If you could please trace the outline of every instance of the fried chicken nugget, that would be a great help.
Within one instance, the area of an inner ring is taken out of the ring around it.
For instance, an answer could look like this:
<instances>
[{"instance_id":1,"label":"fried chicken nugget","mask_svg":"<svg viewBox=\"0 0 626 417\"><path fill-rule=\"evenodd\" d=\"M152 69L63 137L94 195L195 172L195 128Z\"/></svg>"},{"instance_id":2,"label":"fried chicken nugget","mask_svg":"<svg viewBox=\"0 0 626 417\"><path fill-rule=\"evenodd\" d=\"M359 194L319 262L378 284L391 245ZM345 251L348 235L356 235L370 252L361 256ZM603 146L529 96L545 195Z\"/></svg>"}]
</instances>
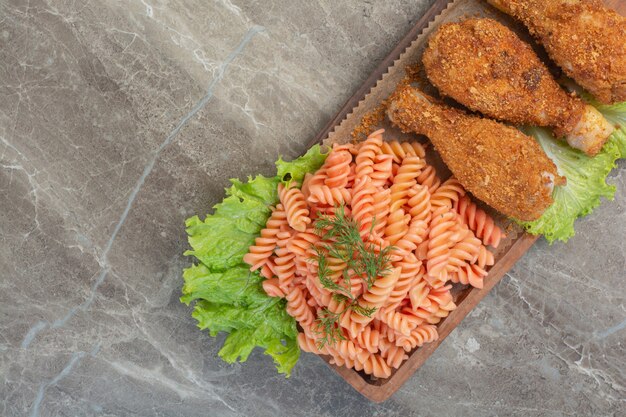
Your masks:
<instances>
[{"instance_id":1,"label":"fried chicken nugget","mask_svg":"<svg viewBox=\"0 0 626 417\"><path fill-rule=\"evenodd\" d=\"M554 186L564 183L564 179L557 174L556 167L543 151L536 141L518 130L495 121L475 116L439 103L418 89L404 84L398 88L389 101L387 113L391 122L405 132L413 132L427 136L432 142L444 161L463 186L475 196L497 210L511 217L524 221L537 219L552 203L552 191Z\"/></svg>"},{"instance_id":2,"label":"fried chicken nugget","mask_svg":"<svg viewBox=\"0 0 626 417\"><path fill-rule=\"evenodd\" d=\"M460 23L443 24L430 39L422 59L428 78L442 94L451 97L468 108L493 118L518 124L552 127L558 137L565 137L570 145L590 155L598 153L614 129L612 125L593 107L585 104L578 98L567 94L556 82L546 67L528 44L523 41L507 27L492 19L468 19Z\"/></svg>"}]
</instances>

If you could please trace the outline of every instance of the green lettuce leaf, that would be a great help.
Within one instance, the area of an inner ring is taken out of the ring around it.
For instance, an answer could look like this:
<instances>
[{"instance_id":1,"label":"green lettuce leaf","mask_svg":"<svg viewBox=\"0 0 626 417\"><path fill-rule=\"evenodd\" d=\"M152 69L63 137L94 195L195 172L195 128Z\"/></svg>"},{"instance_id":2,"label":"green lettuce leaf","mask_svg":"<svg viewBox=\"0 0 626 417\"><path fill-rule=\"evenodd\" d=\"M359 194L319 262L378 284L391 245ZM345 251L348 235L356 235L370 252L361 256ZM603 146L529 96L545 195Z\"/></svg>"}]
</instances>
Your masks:
<instances>
[{"instance_id":1,"label":"green lettuce leaf","mask_svg":"<svg viewBox=\"0 0 626 417\"><path fill-rule=\"evenodd\" d=\"M231 196L246 197L252 196L258 199L267 205L274 205L278 200L277 188L278 182L278 177L267 178L259 175L255 178L249 177L247 182L243 183L237 179L231 179L232 186L226 190L226 194Z\"/></svg>"},{"instance_id":2,"label":"green lettuce leaf","mask_svg":"<svg viewBox=\"0 0 626 417\"><path fill-rule=\"evenodd\" d=\"M256 346L263 348L266 354L272 357L279 372L288 376L299 358L300 350L296 340L297 332L295 320L286 313L284 300L267 296L262 287L263 278L256 272L249 272L249 266L243 263L243 257L259 235L271 213L271 206L278 203L277 187L281 179L301 181L305 174L317 170L324 162L326 155L321 153L319 146L315 146L305 155L290 162L279 160L276 165L279 172L277 176L268 178L260 175L245 182L235 179L231 180L232 186L226 189L226 198L214 207L214 212L202 220L196 215L186 220L186 229L191 250L186 251L185 255L194 256L197 262L183 272L184 283L180 300L186 304L195 303L192 315L201 329L208 329L211 336L216 336L220 331L229 333L219 354L225 362L245 361Z\"/></svg>"},{"instance_id":3,"label":"green lettuce leaf","mask_svg":"<svg viewBox=\"0 0 626 417\"><path fill-rule=\"evenodd\" d=\"M305 155L291 162L286 162L281 158L276 162L277 174L283 183L288 184L292 181L295 181L301 183L306 173L310 172L314 172L321 167L325 160L328 153L323 153L321 145L315 145L309 149Z\"/></svg>"},{"instance_id":4,"label":"green lettuce leaf","mask_svg":"<svg viewBox=\"0 0 626 417\"><path fill-rule=\"evenodd\" d=\"M218 332L223 331L229 333L219 354L226 363L232 363L236 361L246 361L249 355L255 347L265 347L265 353L271 356L276 364L279 372L289 375L299 356L300 352L296 341L297 331L294 319L286 313L283 300L275 299L271 299L264 304L252 306L246 309L229 305L210 303L204 300L196 303L192 316L198 321L199 329L209 329L211 336L216 336Z\"/></svg>"},{"instance_id":5,"label":"green lettuce leaf","mask_svg":"<svg viewBox=\"0 0 626 417\"><path fill-rule=\"evenodd\" d=\"M613 199L615 187L606 183L606 178L610 171L616 166L615 162L620 156L620 141L619 134L612 136L607 142L600 153L592 158L579 151L568 146L565 141L557 140L545 129L539 128L526 128L525 132L535 137L557 168L559 174L567 178L567 185L555 188L553 195L554 203L543 214L539 219L529 222L519 222L530 234L543 234L550 243L556 240L566 241L575 234L574 223L577 218L587 215L600 204L602 198Z\"/></svg>"},{"instance_id":6,"label":"green lettuce leaf","mask_svg":"<svg viewBox=\"0 0 626 417\"><path fill-rule=\"evenodd\" d=\"M620 158L626 158L626 127L624 127L614 132L610 138L610 141L614 142L618 149L620 153Z\"/></svg>"},{"instance_id":7,"label":"green lettuce leaf","mask_svg":"<svg viewBox=\"0 0 626 417\"><path fill-rule=\"evenodd\" d=\"M616 126L616 131L612 134L611 139L615 142L619 149L621 158L626 158L626 102L613 105L606 105L597 103L593 104L604 116L608 120Z\"/></svg>"},{"instance_id":8,"label":"green lettuce leaf","mask_svg":"<svg viewBox=\"0 0 626 417\"><path fill-rule=\"evenodd\" d=\"M184 270L183 276L184 280L183 295L180 300L187 304L196 299L202 299L216 303L225 303L240 307L247 307L255 304L259 305L266 302L267 295L258 284L262 279L259 275L250 273L248 265L240 264L221 272L211 272L206 265L200 263Z\"/></svg>"}]
</instances>

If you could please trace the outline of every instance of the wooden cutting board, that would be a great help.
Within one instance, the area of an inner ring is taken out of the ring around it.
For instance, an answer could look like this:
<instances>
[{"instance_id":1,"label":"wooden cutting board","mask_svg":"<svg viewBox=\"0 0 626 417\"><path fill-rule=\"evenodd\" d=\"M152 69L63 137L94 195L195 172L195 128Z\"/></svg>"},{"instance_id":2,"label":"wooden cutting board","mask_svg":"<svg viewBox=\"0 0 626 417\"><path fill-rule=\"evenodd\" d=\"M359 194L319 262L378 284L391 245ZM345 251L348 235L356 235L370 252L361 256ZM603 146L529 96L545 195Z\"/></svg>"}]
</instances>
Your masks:
<instances>
[{"instance_id":1,"label":"wooden cutting board","mask_svg":"<svg viewBox=\"0 0 626 417\"><path fill-rule=\"evenodd\" d=\"M626 1L624 0L605 0L605 4L614 9L619 13L623 15L626 15Z\"/></svg>"},{"instance_id":2,"label":"wooden cutting board","mask_svg":"<svg viewBox=\"0 0 626 417\"><path fill-rule=\"evenodd\" d=\"M524 30L510 19L491 8L482 0L437 0L346 103L332 120L324 128L309 145L325 142L346 141L350 139L350 133L360 122L363 115L372 110L386 98L404 74L404 69L408 63L418 62L426 39L438 26L445 22L459 20L470 14L477 13L497 18L517 30ZM480 290L469 287L456 288L455 301L458 307L438 325L439 340L425 345L410 353L409 359L387 379L375 380L364 374L348 368L329 365L359 392L372 401L380 402L389 398L428 358L445 338L487 294L513 265L533 244L538 238L524 232L516 225L491 210L491 213L508 235L496 252L496 262L489 271L489 275L484 279L484 288ZM606 0L605 3L626 16L626 0ZM387 123L384 126L392 136L403 137ZM328 364L330 357L324 357Z\"/></svg>"}]
</instances>

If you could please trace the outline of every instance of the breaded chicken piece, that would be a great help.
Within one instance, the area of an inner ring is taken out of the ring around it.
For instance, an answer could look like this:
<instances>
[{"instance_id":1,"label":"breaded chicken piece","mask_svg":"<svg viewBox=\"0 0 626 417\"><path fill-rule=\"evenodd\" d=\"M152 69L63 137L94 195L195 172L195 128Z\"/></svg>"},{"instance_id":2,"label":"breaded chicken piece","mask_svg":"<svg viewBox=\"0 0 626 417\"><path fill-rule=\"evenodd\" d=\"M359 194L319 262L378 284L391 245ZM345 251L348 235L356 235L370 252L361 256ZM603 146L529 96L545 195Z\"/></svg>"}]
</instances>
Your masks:
<instances>
[{"instance_id":1,"label":"breaded chicken piece","mask_svg":"<svg viewBox=\"0 0 626 417\"><path fill-rule=\"evenodd\" d=\"M443 95L449 96L469 108L493 118L518 124L552 127L558 137L565 136L570 145L594 156L602 147L614 129L594 107L585 104L578 98L567 94L556 82L530 46L504 25L492 19L469 19L459 23L444 24L431 38L422 60L428 77Z\"/></svg>"},{"instance_id":2,"label":"breaded chicken piece","mask_svg":"<svg viewBox=\"0 0 626 417\"><path fill-rule=\"evenodd\" d=\"M542 43L550 56L563 70L566 74L591 93L600 102L610 104L626 101L626 18L605 7L601 0L487 0L490 4L522 21L533 35Z\"/></svg>"},{"instance_id":3,"label":"breaded chicken piece","mask_svg":"<svg viewBox=\"0 0 626 417\"><path fill-rule=\"evenodd\" d=\"M470 115L464 112L439 103L418 89L402 84L389 100L387 114L392 123L406 132L410 131L427 136L432 142L446 164L463 186L475 196L500 212L520 220L533 220L538 218L553 201L551 196L554 185L562 184L564 180L557 173L556 167L543 151L536 141L516 129L492 120Z\"/></svg>"}]
</instances>

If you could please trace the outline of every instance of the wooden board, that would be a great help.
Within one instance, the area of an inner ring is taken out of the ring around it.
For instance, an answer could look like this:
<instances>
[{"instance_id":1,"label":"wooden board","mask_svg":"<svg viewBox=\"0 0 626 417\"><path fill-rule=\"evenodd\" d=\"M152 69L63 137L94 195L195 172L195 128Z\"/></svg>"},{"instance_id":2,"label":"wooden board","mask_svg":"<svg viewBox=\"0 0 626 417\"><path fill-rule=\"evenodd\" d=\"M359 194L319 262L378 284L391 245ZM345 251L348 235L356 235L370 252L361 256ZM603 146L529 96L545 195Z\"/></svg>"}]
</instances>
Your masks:
<instances>
[{"instance_id":1,"label":"wooden board","mask_svg":"<svg viewBox=\"0 0 626 417\"><path fill-rule=\"evenodd\" d=\"M432 6L382 62L328 124L322 130L309 145L326 141L350 140L347 133L360 122L361 117L372 108L373 104L387 97L389 86L402 75L406 61L419 62L419 56L406 58L406 54L421 55L421 48L415 44L437 26L448 21L458 20L473 10L471 4L487 10L486 14L493 17L493 13L511 26L516 26L510 19L481 4L482 0L437 0ZM458 307L438 325L439 339L413 351L407 361L387 379L376 380L360 372L343 367L339 367L329 364L330 357L324 357L327 363L360 393L372 401L381 402L389 398L428 358L451 332L500 280L516 261L524 255L538 238L525 233L517 226L491 210L490 212L507 232L508 236L502 243L496 252L496 262L489 271L489 275L484 279L484 288L480 290L469 287L457 288L455 300ZM605 3L626 16L626 0L606 0Z\"/></svg>"},{"instance_id":2,"label":"wooden board","mask_svg":"<svg viewBox=\"0 0 626 417\"><path fill-rule=\"evenodd\" d=\"M626 15L626 1L624 0L605 0L604 2L607 6L612 8L622 15Z\"/></svg>"}]
</instances>

